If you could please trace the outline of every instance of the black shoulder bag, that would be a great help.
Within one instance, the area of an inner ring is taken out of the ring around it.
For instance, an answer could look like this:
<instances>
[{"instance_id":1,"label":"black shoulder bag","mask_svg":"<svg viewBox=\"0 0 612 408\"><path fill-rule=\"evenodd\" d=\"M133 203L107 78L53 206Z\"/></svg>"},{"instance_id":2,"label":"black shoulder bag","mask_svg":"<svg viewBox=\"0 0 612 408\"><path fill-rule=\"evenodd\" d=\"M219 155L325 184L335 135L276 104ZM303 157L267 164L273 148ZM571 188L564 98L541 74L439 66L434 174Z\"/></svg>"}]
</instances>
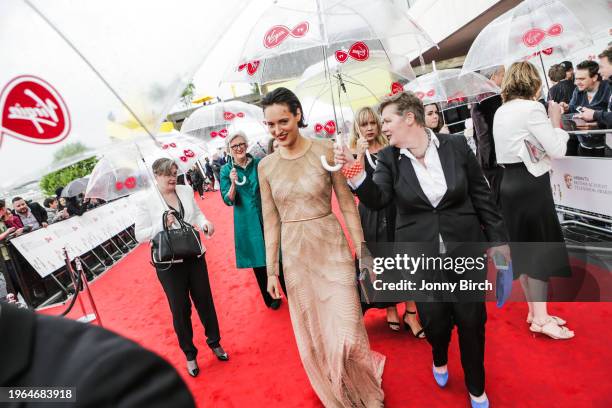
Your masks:
<instances>
[{"instance_id":1,"label":"black shoulder bag","mask_svg":"<svg viewBox=\"0 0 612 408\"><path fill-rule=\"evenodd\" d=\"M157 267L164 264L169 266L163 270L169 269L175 263L182 262L184 258L199 257L202 255L203 251L199 234L195 228L183 220L182 214L176 214L176 211L166 210L162 216L163 230L156 234L152 241L152 263ZM177 229L169 229L167 226L167 217L171 212L175 212L175 217L180 227Z\"/></svg>"}]
</instances>

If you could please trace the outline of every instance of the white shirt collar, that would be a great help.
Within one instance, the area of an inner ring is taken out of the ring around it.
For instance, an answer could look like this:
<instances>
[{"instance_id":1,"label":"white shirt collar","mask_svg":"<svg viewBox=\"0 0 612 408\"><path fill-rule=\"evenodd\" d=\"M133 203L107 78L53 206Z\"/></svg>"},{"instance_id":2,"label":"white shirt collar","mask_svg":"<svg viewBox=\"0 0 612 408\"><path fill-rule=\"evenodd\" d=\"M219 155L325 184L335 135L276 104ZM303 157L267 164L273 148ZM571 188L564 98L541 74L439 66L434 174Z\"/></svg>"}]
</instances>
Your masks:
<instances>
[{"instance_id":1,"label":"white shirt collar","mask_svg":"<svg viewBox=\"0 0 612 408\"><path fill-rule=\"evenodd\" d=\"M435 148L438 149L440 144L439 140L435 134L431 129L427 128L425 129L430 133L431 137L431 139L433 143L430 143L425 154L426 155L429 153L433 145L435 145ZM416 160L417 160L415 156L411 153L409 149L405 148L401 148L403 149L400 149L400 155L403 155L411 159Z\"/></svg>"}]
</instances>

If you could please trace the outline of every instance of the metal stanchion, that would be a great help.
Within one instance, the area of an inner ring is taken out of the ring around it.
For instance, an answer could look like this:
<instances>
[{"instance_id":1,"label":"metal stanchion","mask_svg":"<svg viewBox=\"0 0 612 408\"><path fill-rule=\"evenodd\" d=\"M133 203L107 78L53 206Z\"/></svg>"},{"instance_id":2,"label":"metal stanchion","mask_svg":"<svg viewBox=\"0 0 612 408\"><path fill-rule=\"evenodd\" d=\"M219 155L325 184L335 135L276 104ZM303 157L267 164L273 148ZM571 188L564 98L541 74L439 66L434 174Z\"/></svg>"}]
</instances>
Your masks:
<instances>
[{"instance_id":1,"label":"metal stanchion","mask_svg":"<svg viewBox=\"0 0 612 408\"><path fill-rule=\"evenodd\" d=\"M75 262L76 268L81 277L86 291L88 296L90 305L93 311L93 319L97 321L99 326L103 327L100 315L98 311L92 294L89 287L87 279L84 272L80 258L76 257Z\"/></svg>"},{"instance_id":2,"label":"metal stanchion","mask_svg":"<svg viewBox=\"0 0 612 408\"><path fill-rule=\"evenodd\" d=\"M74 286L74 296L76 296L80 306L83 315L76 320L78 321L86 323L96 320L96 314L86 314L85 306L82 300L79 296L80 289L69 257L66 248L63 248L63 252L65 260L67 270L70 276ZM83 276L85 282L88 280Z\"/></svg>"}]
</instances>

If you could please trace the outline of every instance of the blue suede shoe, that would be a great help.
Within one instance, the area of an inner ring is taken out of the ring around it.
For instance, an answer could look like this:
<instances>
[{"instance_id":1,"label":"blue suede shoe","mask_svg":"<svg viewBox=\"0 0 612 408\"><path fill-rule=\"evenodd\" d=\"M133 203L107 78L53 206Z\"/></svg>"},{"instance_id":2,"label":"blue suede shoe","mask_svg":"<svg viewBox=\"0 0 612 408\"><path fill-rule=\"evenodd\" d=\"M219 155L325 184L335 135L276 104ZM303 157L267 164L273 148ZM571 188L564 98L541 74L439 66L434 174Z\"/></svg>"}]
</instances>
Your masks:
<instances>
[{"instance_id":1,"label":"blue suede shoe","mask_svg":"<svg viewBox=\"0 0 612 408\"><path fill-rule=\"evenodd\" d=\"M478 402L473 399L472 398L470 394L470 398L471 406L473 408L489 408L489 404L488 397L485 401L481 402Z\"/></svg>"},{"instance_id":2,"label":"blue suede shoe","mask_svg":"<svg viewBox=\"0 0 612 408\"><path fill-rule=\"evenodd\" d=\"M448 369L446 373L442 374L436 372L434 368L434 366L432 366L432 370L434 378L437 384L441 387L445 387L448 381L449 376L448 371Z\"/></svg>"}]
</instances>

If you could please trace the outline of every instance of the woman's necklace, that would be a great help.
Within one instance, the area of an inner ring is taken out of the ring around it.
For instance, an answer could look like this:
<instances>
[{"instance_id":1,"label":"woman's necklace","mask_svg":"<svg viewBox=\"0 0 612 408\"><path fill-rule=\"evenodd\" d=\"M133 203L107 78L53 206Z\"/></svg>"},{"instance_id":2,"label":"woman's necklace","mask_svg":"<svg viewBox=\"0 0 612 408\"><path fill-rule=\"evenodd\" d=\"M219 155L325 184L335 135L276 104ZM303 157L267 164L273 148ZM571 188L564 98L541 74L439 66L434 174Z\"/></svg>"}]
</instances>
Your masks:
<instances>
[{"instance_id":1,"label":"woman's necklace","mask_svg":"<svg viewBox=\"0 0 612 408\"><path fill-rule=\"evenodd\" d=\"M431 133L428 131L426 131L428 139L426 148L424 150L422 154L423 155L418 155L418 156L412 152L412 148L411 151L416 159L419 160L423 159L425 156L430 145L431 141Z\"/></svg>"}]
</instances>

